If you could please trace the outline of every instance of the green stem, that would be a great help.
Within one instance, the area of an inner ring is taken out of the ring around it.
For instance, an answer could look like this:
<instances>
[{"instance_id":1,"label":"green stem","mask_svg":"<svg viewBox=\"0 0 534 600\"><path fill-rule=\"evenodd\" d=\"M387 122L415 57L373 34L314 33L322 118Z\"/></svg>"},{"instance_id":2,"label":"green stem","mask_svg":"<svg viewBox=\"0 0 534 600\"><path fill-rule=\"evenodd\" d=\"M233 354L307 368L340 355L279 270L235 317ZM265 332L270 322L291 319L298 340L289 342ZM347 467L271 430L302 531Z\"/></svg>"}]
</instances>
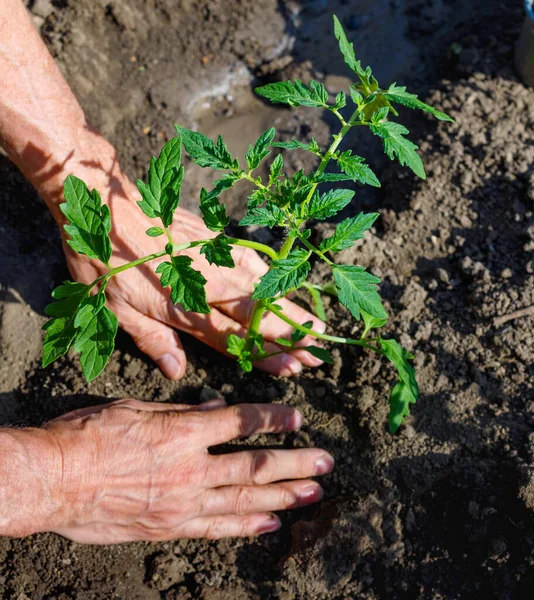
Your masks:
<instances>
[{"instance_id":1,"label":"green stem","mask_svg":"<svg viewBox=\"0 0 534 600\"><path fill-rule=\"evenodd\" d=\"M268 302L265 300L258 300L254 305L246 336L246 342L244 347L244 351L251 352L254 346L254 341L259 331L261 320L267 308ZM289 234L277 255L276 260L287 258L292 248L295 241L295 237Z\"/></svg>"},{"instance_id":2,"label":"green stem","mask_svg":"<svg viewBox=\"0 0 534 600\"><path fill-rule=\"evenodd\" d=\"M304 281L302 285L307 290L311 297L313 303L314 311L317 317L323 321L327 321L324 305L322 298L321 293L318 289L308 282Z\"/></svg>"},{"instance_id":3,"label":"green stem","mask_svg":"<svg viewBox=\"0 0 534 600\"><path fill-rule=\"evenodd\" d=\"M109 271L96 279L90 284L91 288L101 281L110 279L112 277L117 275L122 272L141 265L156 259L166 256L167 252L164 250L146 256L124 264L114 268L108 265ZM278 254L273 249L266 245L260 243L234 238L228 238L229 244L236 246L248 247L262 252L266 254L274 260L278 258ZM202 245L208 243L209 239L198 240L181 244L173 244L173 253L177 253L181 251Z\"/></svg>"},{"instance_id":4,"label":"green stem","mask_svg":"<svg viewBox=\"0 0 534 600\"><path fill-rule=\"evenodd\" d=\"M361 340L357 340L349 338L345 338L316 332L301 325L285 315L282 311L272 304L266 308L271 312L276 315L282 320L290 325L295 329L314 337L327 341L365 347L374 351L383 355L383 351L379 348Z\"/></svg>"},{"instance_id":5,"label":"green stem","mask_svg":"<svg viewBox=\"0 0 534 600\"><path fill-rule=\"evenodd\" d=\"M324 254L324 253L310 243L309 244L308 240L301 236L297 237L301 242L303 244L312 252L318 255L319 257L330 265L331 265L335 264L327 258Z\"/></svg>"}]
</instances>

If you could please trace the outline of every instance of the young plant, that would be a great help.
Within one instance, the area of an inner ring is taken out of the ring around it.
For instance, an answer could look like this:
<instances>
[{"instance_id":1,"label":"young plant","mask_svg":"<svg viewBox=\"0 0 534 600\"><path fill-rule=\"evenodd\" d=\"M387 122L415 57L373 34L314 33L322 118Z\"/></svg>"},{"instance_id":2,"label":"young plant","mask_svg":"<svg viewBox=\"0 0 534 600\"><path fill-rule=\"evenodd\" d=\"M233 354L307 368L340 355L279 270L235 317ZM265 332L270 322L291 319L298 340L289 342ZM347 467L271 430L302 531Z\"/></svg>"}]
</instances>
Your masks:
<instances>
[{"instance_id":1,"label":"young plant","mask_svg":"<svg viewBox=\"0 0 534 600\"><path fill-rule=\"evenodd\" d=\"M406 137L408 129L388 117L398 115L395 104L428 112L440 120L453 121L447 115L420 101L417 96L394 84L383 90L369 68L363 68L338 19L334 16L334 29L345 63L358 79L350 88L350 100L354 106L349 117L342 112L347 104L346 92L339 92L332 103L323 84L313 80L307 85L298 80L269 84L255 90L273 103L320 108L331 112L339 119L340 128L325 151L315 140L275 142L275 128L265 131L246 153L246 167L233 157L221 137L215 142L200 133L177 126L178 135L165 144L158 158L151 159L147 182L137 181L142 198L138 205L145 215L161 222L145 232L151 237L165 236L166 243L160 252L111 268L110 212L96 190L90 191L84 182L71 175L66 180L64 189L65 203L60 206L68 221L64 228L71 238L68 243L77 252L101 261L108 271L88 285L67 281L52 292L54 300L45 310L51 318L44 326L43 366L47 366L72 348L79 353L84 376L89 381L98 376L105 367L113 350L118 324L117 318L106 306L106 286L111 278L130 268L168 256L156 269L163 287L169 287L172 303L181 304L186 311L210 313L204 288L207 280L191 265L193 259L179 252L197 246L210 263L223 268L233 268L232 246L248 246L266 254L270 262L270 269L258 282L251 297L255 302L245 338L229 335L227 352L236 357L242 369L250 372L254 363L273 355L265 350L259 327L267 310L295 328L290 338L275 339L282 352L294 352L306 335L330 342L360 346L384 356L395 366L399 377L390 394L389 428L396 431L418 396L418 384L410 361L413 357L393 339L386 339L370 332L385 325L388 318L377 289L380 280L360 265L337 265L334 259L335 254L350 247L370 229L379 215L375 213L362 213L341 221L331 236L323 239L317 247L311 243L308 221L329 219L351 203L355 192L351 189L318 190L322 184L347 181L379 187L380 182L361 156L339 149L349 132L364 126L383 141L385 153L424 179L425 172L415 144ZM174 244L169 228L179 201L184 172L181 162L182 144L195 164L224 172L211 191L201 190L200 207L205 225L217 235L212 238ZM357 321L363 321L360 337L354 339L313 332L310 323L297 323L287 316L277 301L300 287L310 292L317 316L326 319L320 293L335 294ZM247 180L253 189L249 197L248 212L239 224L285 228L285 238L278 252L267 245L228 236L225 232L230 220L218 196L242 180ZM285 175L283 157L279 153L270 164L268 181L253 173L271 153L270 148L305 151L317 156L317 168L311 173L298 172L291 176ZM320 287L307 282L312 257L325 262L331 269L334 281ZM329 351L312 345L303 348L326 362L331 362ZM325 172L330 163L337 165L338 172Z\"/></svg>"}]
</instances>

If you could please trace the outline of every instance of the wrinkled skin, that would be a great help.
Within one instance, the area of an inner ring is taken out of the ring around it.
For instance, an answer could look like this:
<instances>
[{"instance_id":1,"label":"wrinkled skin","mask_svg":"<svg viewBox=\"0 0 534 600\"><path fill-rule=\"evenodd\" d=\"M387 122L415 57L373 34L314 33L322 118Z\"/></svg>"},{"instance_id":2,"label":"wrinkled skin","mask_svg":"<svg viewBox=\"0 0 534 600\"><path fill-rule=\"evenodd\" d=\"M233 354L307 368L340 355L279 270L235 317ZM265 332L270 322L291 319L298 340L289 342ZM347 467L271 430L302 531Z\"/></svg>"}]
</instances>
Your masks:
<instances>
[{"instance_id":1,"label":"wrinkled skin","mask_svg":"<svg viewBox=\"0 0 534 600\"><path fill-rule=\"evenodd\" d=\"M197 407L123 400L102 406L75 411L51 422L46 427L58 468L47 480L49 487L40 497L50 497L54 508L42 530L53 531L77 542L107 544L138 540L160 541L181 538L217 538L229 536L251 536L278 530L281 521L269 511L303 506L322 499L322 490L319 484L306 478L328 472L334 467L332 457L320 449L274 450L248 450L230 454L210 455L207 447L259 433L275 433L296 430L302 422L301 414L292 408L276 405L242 405L226 408L223 400L215 399ZM80 478L80 464L85 466Z\"/></svg>"}]
</instances>

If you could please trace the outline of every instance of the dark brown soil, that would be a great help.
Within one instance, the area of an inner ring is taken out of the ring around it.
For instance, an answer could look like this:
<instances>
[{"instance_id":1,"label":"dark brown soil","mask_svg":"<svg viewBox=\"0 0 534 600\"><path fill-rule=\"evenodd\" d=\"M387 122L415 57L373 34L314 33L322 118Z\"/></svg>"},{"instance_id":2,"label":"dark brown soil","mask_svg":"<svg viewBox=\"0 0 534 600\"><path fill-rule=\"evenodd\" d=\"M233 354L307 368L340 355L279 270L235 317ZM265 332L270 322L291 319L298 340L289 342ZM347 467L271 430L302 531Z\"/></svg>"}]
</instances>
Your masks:
<instances>
[{"instance_id":1,"label":"dark brown soil","mask_svg":"<svg viewBox=\"0 0 534 600\"><path fill-rule=\"evenodd\" d=\"M384 186L379 192L360 191L353 210L378 209L382 216L374 238L342 255L343 262L364 264L383 279L381 290L393 316L388 330L414 351L422 395L409 420L394 437L386 431L387 395L393 374L373 357L348 347L335 350L335 364L290 380L240 372L234 364L191 339L186 340L190 363L183 381L168 383L122 333L107 373L87 386L75 358L69 357L43 372L38 361L43 311L51 288L66 276L59 240L45 208L18 172L0 156L0 200L3 214L0 241L1 314L0 424L39 424L71 409L129 395L145 400L197 402L205 386L221 391L229 402L285 402L302 410L307 422L301 433L257 443L325 447L337 457L336 471L323 480L327 498L321 506L285 514L282 532L255 540L122 545L115 547L80 546L50 534L0 542L0 594L7 600L103 600L388 599L531 598L534 584L534 317L525 317L496 326L494 318L534 304L534 93L519 82L512 69L513 46L524 18L519 3L416 0L356 2L217 0L37 0L28 3L47 42L90 117L118 147L125 169L132 177L141 176L149 157L172 132L172 121L192 122L203 118L221 127L241 109L255 128L258 114L233 104L254 76L328 76L332 88L344 72L330 42L324 47L313 40L330 33L330 11L336 10L360 37L364 57L391 80L398 79L456 117L456 125L438 124L421 115L403 114L420 146L429 176L423 183L378 154L372 140L359 140L360 153L370 156ZM276 111L277 127L287 135L328 134L328 123L311 111ZM328 307L334 331L349 334L352 322L338 305Z\"/></svg>"}]
</instances>

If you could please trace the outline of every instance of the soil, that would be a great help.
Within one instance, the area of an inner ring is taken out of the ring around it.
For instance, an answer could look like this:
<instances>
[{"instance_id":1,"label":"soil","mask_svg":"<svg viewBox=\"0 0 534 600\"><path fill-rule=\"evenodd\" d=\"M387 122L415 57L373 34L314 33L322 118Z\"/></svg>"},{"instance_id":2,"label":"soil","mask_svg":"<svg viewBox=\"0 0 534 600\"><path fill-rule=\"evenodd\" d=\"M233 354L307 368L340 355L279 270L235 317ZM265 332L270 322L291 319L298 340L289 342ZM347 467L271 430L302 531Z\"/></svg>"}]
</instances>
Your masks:
<instances>
[{"instance_id":1,"label":"soil","mask_svg":"<svg viewBox=\"0 0 534 600\"><path fill-rule=\"evenodd\" d=\"M214 131L239 129L232 144L249 143L262 126L274 122L283 136L327 136L331 123L312 110L274 110L253 98L251 84L286 77L322 77L333 92L346 74L332 43L319 40L330 33L330 13L335 10L358 40L358 52L387 80L404 83L456 118L456 125L438 124L425 116L403 113L427 166L428 180L422 183L381 155L374 140L360 139L355 145L372 163L384 186L379 191L360 189L352 211L375 209L381 213L375 236L342 255L342 262L366 264L383 279L381 290L392 318L386 330L413 351L423 394L406 423L394 437L387 432L387 395L394 375L374 357L353 348L334 349L335 364L286 380L257 373L242 375L234 364L188 337L185 341L190 363L183 381L168 383L122 333L108 371L88 386L82 379L77 358L69 356L45 371L39 367L42 314L51 289L67 275L55 226L38 197L13 166L0 156L1 233L0 424L37 425L66 411L120 397L197 403L206 387L221 391L228 401L283 402L300 408L307 421L301 433L254 441L288 447L317 445L331 451L338 461L334 474L323 478L327 499L319 506L282 515L284 526L279 533L252 540L194 541L97 547L77 545L51 534L0 540L0 594L7 600L245 600L530 598L534 584L534 318L526 316L499 325L493 319L534 304L534 92L519 82L512 68L513 49L524 17L519 2L442 0L347 1L243 0L35 0L28 3L36 23L92 121L118 146L124 169L134 178L142 175L149 158L171 134L174 120ZM347 335L353 326L345 311L334 303L327 308L334 332ZM191 172L189 206L194 210L201 177ZM238 193L229 202L237 217L244 206ZM317 281L327 275L317 265L313 273ZM293 155L293 168L300 168L302 156ZM314 236L332 226L316 226Z\"/></svg>"}]
</instances>

